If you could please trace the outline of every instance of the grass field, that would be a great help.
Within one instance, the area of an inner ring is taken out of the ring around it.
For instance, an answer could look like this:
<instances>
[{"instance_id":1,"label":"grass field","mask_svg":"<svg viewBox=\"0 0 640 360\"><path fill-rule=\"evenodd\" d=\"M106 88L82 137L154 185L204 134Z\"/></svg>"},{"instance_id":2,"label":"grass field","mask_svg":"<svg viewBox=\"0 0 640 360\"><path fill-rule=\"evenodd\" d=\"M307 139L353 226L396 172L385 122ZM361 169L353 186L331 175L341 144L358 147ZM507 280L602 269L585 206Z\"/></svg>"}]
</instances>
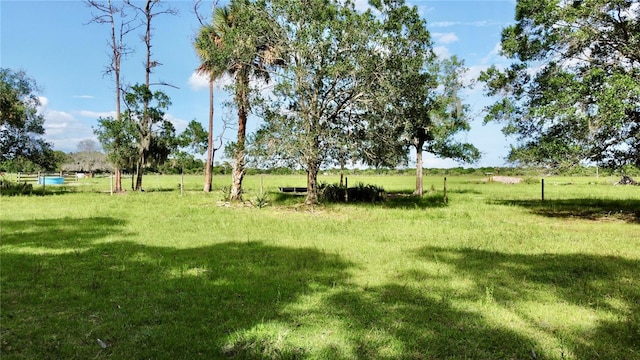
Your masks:
<instances>
[{"instance_id":1,"label":"grass field","mask_svg":"<svg viewBox=\"0 0 640 360\"><path fill-rule=\"evenodd\" d=\"M144 178L145 192L109 195L109 179L83 179L77 184L46 188L45 195L0 197L0 306L0 357L4 359L226 359L639 359L640 351L640 187L612 186L614 178L545 178L545 202L541 201L541 183L509 185L483 182L480 178L448 178L448 203L443 205L443 178L425 178L427 193L423 198L396 196L381 204L302 206L303 197L278 195L277 186L305 186L303 176L248 176L246 199L255 201L262 185L270 203L265 208L224 204L221 191L202 194L202 177L185 177L185 192L179 192L179 177L149 175ZM391 192L410 193L415 179L403 176L349 177L349 184L363 183L379 185ZM215 177L214 188L228 184L229 178ZM319 180L332 183L338 179L326 176Z\"/></svg>"}]
</instances>

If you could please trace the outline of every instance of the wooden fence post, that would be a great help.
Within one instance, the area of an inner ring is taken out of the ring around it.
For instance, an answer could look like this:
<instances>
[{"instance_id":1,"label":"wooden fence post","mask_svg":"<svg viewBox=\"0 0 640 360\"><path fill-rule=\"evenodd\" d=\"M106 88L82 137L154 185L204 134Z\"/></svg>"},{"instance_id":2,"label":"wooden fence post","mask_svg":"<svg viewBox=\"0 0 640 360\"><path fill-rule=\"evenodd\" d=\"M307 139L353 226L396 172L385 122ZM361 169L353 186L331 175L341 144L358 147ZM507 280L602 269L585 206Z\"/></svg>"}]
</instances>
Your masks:
<instances>
[{"instance_id":1,"label":"wooden fence post","mask_svg":"<svg viewBox=\"0 0 640 360\"><path fill-rule=\"evenodd\" d=\"M263 196L264 192L263 179L263 174L261 174L260 177L260 196Z\"/></svg>"},{"instance_id":2,"label":"wooden fence post","mask_svg":"<svg viewBox=\"0 0 640 360\"><path fill-rule=\"evenodd\" d=\"M446 205L447 203L447 179L448 178L444 177L444 191L443 200Z\"/></svg>"},{"instance_id":3,"label":"wooden fence post","mask_svg":"<svg viewBox=\"0 0 640 360\"><path fill-rule=\"evenodd\" d=\"M348 179L346 176L344 179L345 183L344 181L345 187L345 202L348 202Z\"/></svg>"},{"instance_id":4,"label":"wooden fence post","mask_svg":"<svg viewBox=\"0 0 640 360\"><path fill-rule=\"evenodd\" d=\"M544 201L544 177L541 181L541 201Z\"/></svg>"}]
</instances>

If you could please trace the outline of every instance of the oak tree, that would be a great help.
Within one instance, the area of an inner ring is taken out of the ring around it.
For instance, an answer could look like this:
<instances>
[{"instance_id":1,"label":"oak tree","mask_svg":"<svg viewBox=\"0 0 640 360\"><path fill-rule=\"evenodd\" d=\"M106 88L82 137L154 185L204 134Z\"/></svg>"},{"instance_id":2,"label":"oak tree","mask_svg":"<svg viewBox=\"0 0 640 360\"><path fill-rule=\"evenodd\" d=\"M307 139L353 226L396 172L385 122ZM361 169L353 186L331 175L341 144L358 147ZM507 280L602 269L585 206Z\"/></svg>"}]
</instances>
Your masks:
<instances>
[{"instance_id":1,"label":"oak tree","mask_svg":"<svg viewBox=\"0 0 640 360\"><path fill-rule=\"evenodd\" d=\"M575 0L569 1L547 0L519 0L516 7L515 24L502 30L502 53L514 61L508 68L491 67L479 77L486 85L487 94L496 98L496 102L487 108L486 121L500 121L504 123L503 133L514 136L517 142L512 148L509 159L517 163L558 167L566 167L585 161L612 168L619 168L627 164L640 165L640 6L637 1L621 0Z\"/></svg>"}]
</instances>

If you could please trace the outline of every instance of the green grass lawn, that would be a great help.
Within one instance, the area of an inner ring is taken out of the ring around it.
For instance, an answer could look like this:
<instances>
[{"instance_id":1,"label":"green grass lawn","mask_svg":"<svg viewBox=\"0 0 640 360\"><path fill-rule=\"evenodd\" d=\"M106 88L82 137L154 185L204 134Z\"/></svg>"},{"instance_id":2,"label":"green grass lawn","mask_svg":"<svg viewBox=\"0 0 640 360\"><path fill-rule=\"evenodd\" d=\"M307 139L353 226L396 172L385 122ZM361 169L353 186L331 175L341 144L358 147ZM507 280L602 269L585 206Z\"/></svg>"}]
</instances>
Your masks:
<instances>
[{"instance_id":1,"label":"green grass lawn","mask_svg":"<svg viewBox=\"0 0 640 360\"><path fill-rule=\"evenodd\" d=\"M640 187L613 186L614 178L545 178L545 202L541 201L541 183L509 185L483 182L480 178L449 177L446 206L442 201L443 178L425 178L426 195L421 198L398 196L380 204L302 206L303 197L278 195L277 186L305 186L304 176L251 176L246 179L246 199L254 201L263 186L270 204L263 208L224 204L222 191L202 194L202 177L185 177L185 190L181 195L178 177L145 175L145 192L109 195L109 179L82 179L76 184L46 188L46 195L0 197L0 269L1 273L0 354L1 359L205 359L228 358L245 359L640 359ZM380 185L390 192L411 193L415 178L401 176L349 177L349 182ZM214 189L231 182L225 177L214 178ZM319 181L334 183L338 178L324 175Z\"/></svg>"}]
</instances>

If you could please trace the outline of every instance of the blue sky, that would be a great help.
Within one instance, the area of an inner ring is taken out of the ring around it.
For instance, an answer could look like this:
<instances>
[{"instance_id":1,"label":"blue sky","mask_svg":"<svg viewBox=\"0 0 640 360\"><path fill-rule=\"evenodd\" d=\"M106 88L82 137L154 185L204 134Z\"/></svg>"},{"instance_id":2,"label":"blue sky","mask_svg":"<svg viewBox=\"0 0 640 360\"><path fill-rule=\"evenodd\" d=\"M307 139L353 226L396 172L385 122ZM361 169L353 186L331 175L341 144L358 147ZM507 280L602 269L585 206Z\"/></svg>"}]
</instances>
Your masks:
<instances>
[{"instance_id":1,"label":"blue sky","mask_svg":"<svg viewBox=\"0 0 640 360\"><path fill-rule=\"evenodd\" d=\"M41 111L45 117L46 139L53 143L55 149L67 152L76 151L78 142L85 139L95 139L93 131L99 117L114 115L115 103L112 78L102 75L109 62L108 51L109 27L99 24L87 24L91 18L91 10L79 0L60 1L0 0L0 67L23 70L39 84L43 105ZM515 0L412 0L407 3L418 6L435 41L435 50L443 56L456 55L466 63L468 80L474 78L484 69L493 64L506 64L507 60L499 56L500 30L514 21ZM192 10L193 0L167 1L166 4L179 11L179 16L159 16L154 24L153 45L154 58L162 64L152 76L152 82L167 82L179 88L165 87L161 89L170 96L172 103L167 115L178 131L182 131L188 122L195 119L206 125L208 118L208 89L205 80L193 74L199 62L191 43L199 24ZM466 101L472 108L472 130L462 137L477 146L484 155L476 166L502 166L509 147L497 124L482 125L482 109L489 101L482 96L481 87L477 86L466 91ZM123 62L123 81L131 84L144 81L143 55L144 49L137 33L129 36L126 42L137 51ZM225 111L220 103L228 96L219 86L216 91L215 123L220 124ZM424 167L450 167L460 165L452 161L427 156ZM203 1L202 13L210 13L211 2ZM256 129L259 120L254 118L249 130ZM227 130L226 137L232 139L235 131ZM358 7L366 6L366 1L358 0Z\"/></svg>"}]
</instances>

